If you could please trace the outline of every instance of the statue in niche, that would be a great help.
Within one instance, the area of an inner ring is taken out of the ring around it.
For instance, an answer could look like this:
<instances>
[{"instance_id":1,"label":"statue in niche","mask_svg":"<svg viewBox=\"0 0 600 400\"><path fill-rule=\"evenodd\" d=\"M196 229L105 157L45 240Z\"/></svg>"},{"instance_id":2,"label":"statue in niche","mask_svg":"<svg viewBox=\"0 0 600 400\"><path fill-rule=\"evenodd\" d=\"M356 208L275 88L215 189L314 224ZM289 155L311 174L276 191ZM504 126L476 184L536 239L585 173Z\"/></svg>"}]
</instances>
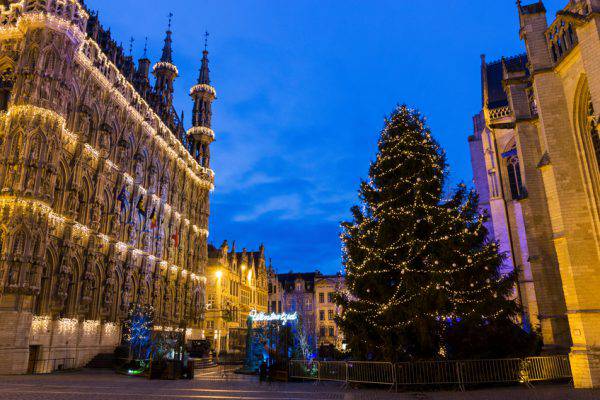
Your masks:
<instances>
[{"instance_id":1,"label":"statue in niche","mask_svg":"<svg viewBox=\"0 0 600 400\"><path fill-rule=\"evenodd\" d=\"M164 232L161 228L161 231L156 238L156 247L155 252L158 258L162 258L163 252L163 244Z\"/></svg>"},{"instance_id":2,"label":"statue in niche","mask_svg":"<svg viewBox=\"0 0 600 400\"><path fill-rule=\"evenodd\" d=\"M44 100L49 100L50 98L50 81L46 79L41 80L40 93L40 98Z\"/></svg>"},{"instance_id":3,"label":"statue in niche","mask_svg":"<svg viewBox=\"0 0 600 400\"><path fill-rule=\"evenodd\" d=\"M80 197L78 192L77 189L72 189L69 194L68 198L67 207L67 212L68 212L74 216L75 219L77 215L79 207L79 199Z\"/></svg>"},{"instance_id":4,"label":"statue in niche","mask_svg":"<svg viewBox=\"0 0 600 400\"><path fill-rule=\"evenodd\" d=\"M59 305L64 306L64 302L68 295L68 287L69 289L71 271L70 267L64 263L60 267L56 295Z\"/></svg>"},{"instance_id":5,"label":"statue in niche","mask_svg":"<svg viewBox=\"0 0 600 400\"><path fill-rule=\"evenodd\" d=\"M44 178L42 180L42 194L48 199L50 198L52 194L50 188L50 186L52 178L52 173L48 172Z\"/></svg>"},{"instance_id":6,"label":"statue in niche","mask_svg":"<svg viewBox=\"0 0 600 400\"><path fill-rule=\"evenodd\" d=\"M146 281L147 283L146 277L145 275L140 278L140 285L138 293L139 295L138 300L139 298L139 302L143 303L147 303L147 296L148 292L147 287Z\"/></svg>"},{"instance_id":7,"label":"statue in niche","mask_svg":"<svg viewBox=\"0 0 600 400\"><path fill-rule=\"evenodd\" d=\"M111 215L110 233L115 237L119 236L121 226L120 221L120 215L116 212Z\"/></svg>"},{"instance_id":8,"label":"statue in niche","mask_svg":"<svg viewBox=\"0 0 600 400\"><path fill-rule=\"evenodd\" d=\"M152 166L149 171L149 187L148 189L149 193L154 193L156 192L157 178L157 169L155 165L152 165Z\"/></svg>"},{"instance_id":9,"label":"statue in niche","mask_svg":"<svg viewBox=\"0 0 600 400\"><path fill-rule=\"evenodd\" d=\"M120 140L117 149L116 159L117 163L121 168L121 169L125 169L127 161L128 153L128 143L124 140Z\"/></svg>"},{"instance_id":10,"label":"statue in niche","mask_svg":"<svg viewBox=\"0 0 600 400\"><path fill-rule=\"evenodd\" d=\"M170 313L171 304L170 287L167 283L167 285L165 288L164 296L163 301L163 316L165 317L169 317Z\"/></svg>"},{"instance_id":11,"label":"statue in niche","mask_svg":"<svg viewBox=\"0 0 600 400\"><path fill-rule=\"evenodd\" d=\"M33 79L31 76L27 76L24 80L23 85L22 95L27 96L33 95L32 89L33 83Z\"/></svg>"},{"instance_id":12,"label":"statue in niche","mask_svg":"<svg viewBox=\"0 0 600 400\"><path fill-rule=\"evenodd\" d=\"M129 305L131 301L131 293L133 285L133 282L132 273L130 269L127 270L125 280L123 287L122 298L122 308L125 312L129 309Z\"/></svg>"},{"instance_id":13,"label":"statue in niche","mask_svg":"<svg viewBox=\"0 0 600 400\"><path fill-rule=\"evenodd\" d=\"M136 240L137 234L137 226L136 228L137 222L133 221L128 224L128 242L130 245L134 245Z\"/></svg>"},{"instance_id":14,"label":"statue in niche","mask_svg":"<svg viewBox=\"0 0 600 400\"><path fill-rule=\"evenodd\" d=\"M14 287L18 286L19 282L19 273L20 269L18 265L13 264L10 268L8 280L8 286L10 287Z\"/></svg>"},{"instance_id":15,"label":"statue in niche","mask_svg":"<svg viewBox=\"0 0 600 400\"><path fill-rule=\"evenodd\" d=\"M101 157L106 158L109 156L110 150L110 136L109 132L105 131L101 131L100 133L99 142L99 146Z\"/></svg>"},{"instance_id":16,"label":"statue in niche","mask_svg":"<svg viewBox=\"0 0 600 400\"><path fill-rule=\"evenodd\" d=\"M138 153L134 158L134 178L136 183L141 183L143 179L143 164L144 164L142 155Z\"/></svg>"},{"instance_id":17,"label":"statue in niche","mask_svg":"<svg viewBox=\"0 0 600 400\"><path fill-rule=\"evenodd\" d=\"M151 234L150 232L144 232L142 235L142 249L144 252L148 252L150 248L150 244Z\"/></svg>"},{"instance_id":18,"label":"statue in niche","mask_svg":"<svg viewBox=\"0 0 600 400\"><path fill-rule=\"evenodd\" d=\"M36 292L39 291L38 283L37 280L38 272L40 269L40 263L39 265L37 261L32 264L28 274L27 275L27 279L24 285Z\"/></svg>"},{"instance_id":19,"label":"statue in niche","mask_svg":"<svg viewBox=\"0 0 600 400\"><path fill-rule=\"evenodd\" d=\"M29 160L29 165L32 166L36 165L40 160L40 144L39 140L33 140L29 153L28 162Z\"/></svg>"},{"instance_id":20,"label":"statue in niche","mask_svg":"<svg viewBox=\"0 0 600 400\"><path fill-rule=\"evenodd\" d=\"M84 274L82 287L82 291L81 304L86 305L91 303L93 294L94 286L94 276L90 269L92 265L89 265L88 268Z\"/></svg>"},{"instance_id":21,"label":"statue in niche","mask_svg":"<svg viewBox=\"0 0 600 400\"><path fill-rule=\"evenodd\" d=\"M168 191L169 183L167 179L162 179L161 182L161 186L160 193L162 201L165 202L167 201Z\"/></svg>"},{"instance_id":22,"label":"statue in niche","mask_svg":"<svg viewBox=\"0 0 600 400\"><path fill-rule=\"evenodd\" d=\"M103 207L101 203L96 201L92 207L91 214L91 225L92 229L97 230L99 229L100 225L101 218L103 211Z\"/></svg>"},{"instance_id":23,"label":"statue in niche","mask_svg":"<svg viewBox=\"0 0 600 400\"><path fill-rule=\"evenodd\" d=\"M113 273L110 273L107 277L105 281L105 287L103 304L105 309L108 310L113 303L114 299L114 291L116 284L115 278Z\"/></svg>"}]
</instances>

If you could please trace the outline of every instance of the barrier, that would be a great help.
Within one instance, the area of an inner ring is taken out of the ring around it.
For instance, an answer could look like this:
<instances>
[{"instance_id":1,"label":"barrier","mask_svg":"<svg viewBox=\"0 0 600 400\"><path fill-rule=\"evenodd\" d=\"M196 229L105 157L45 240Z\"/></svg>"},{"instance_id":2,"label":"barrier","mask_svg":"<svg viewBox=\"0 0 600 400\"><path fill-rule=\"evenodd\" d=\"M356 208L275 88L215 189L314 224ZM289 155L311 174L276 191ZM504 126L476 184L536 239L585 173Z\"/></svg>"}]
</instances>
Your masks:
<instances>
[{"instance_id":1,"label":"barrier","mask_svg":"<svg viewBox=\"0 0 600 400\"><path fill-rule=\"evenodd\" d=\"M459 383L466 384L501 383L516 382L520 382L522 378L521 370L522 360L518 359L491 359L489 360L476 360L458 361L457 363L460 373L460 379Z\"/></svg>"},{"instance_id":2,"label":"barrier","mask_svg":"<svg viewBox=\"0 0 600 400\"><path fill-rule=\"evenodd\" d=\"M319 361L297 360L291 360L289 364L289 377L293 378L302 379L318 379L319 375L318 373L319 369Z\"/></svg>"},{"instance_id":3,"label":"barrier","mask_svg":"<svg viewBox=\"0 0 600 400\"><path fill-rule=\"evenodd\" d=\"M346 362L332 361L323 361L318 364L318 380L339 381L348 381L348 365Z\"/></svg>"},{"instance_id":4,"label":"barrier","mask_svg":"<svg viewBox=\"0 0 600 400\"><path fill-rule=\"evenodd\" d=\"M320 381L336 381L350 383L378 384L396 386L425 385L457 385L464 390L465 385L471 385L501 383L524 383L528 385L533 382L559 380L572 378L568 356L548 356L546 357L530 357L523 359L496 359L405 362L401 363L354 361L322 361L292 360L289 364L289 374L290 378Z\"/></svg>"},{"instance_id":5,"label":"barrier","mask_svg":"<svg viewBox=\"0 0 600 400\"><path fill-rule=\"evenodd\" d=\"M535 381L554 380L565 379L572 378L572 373L568 356L555 356L551 357L527 357L524 361L527 374L526 379L531 382Z\"/></svg>"},{"instance_id":6,"label":"barrier","mask_svg":"<svg viewBox=\"0 0 600 400\"><path fill-rule=\"evenodd\" d=\"M456 362L448 361L429 361L427 362L412 362L399 363L395 365L396 373L396 383L399 385L425 385L432 384L436 385L453 384L459 381L460 373Z\"/></svg>"},{"instance_id":7,"label":"barrier","mask_svg":"<svg viewBox=\"0 0 600 400\"><path fill-rule=\"evenodd\" d=\"M394 368L392 363L382 362L367 362L353 361L347 363L347 382L393 385L395 383L394 374Z\"/></svg>"}]
</instances>

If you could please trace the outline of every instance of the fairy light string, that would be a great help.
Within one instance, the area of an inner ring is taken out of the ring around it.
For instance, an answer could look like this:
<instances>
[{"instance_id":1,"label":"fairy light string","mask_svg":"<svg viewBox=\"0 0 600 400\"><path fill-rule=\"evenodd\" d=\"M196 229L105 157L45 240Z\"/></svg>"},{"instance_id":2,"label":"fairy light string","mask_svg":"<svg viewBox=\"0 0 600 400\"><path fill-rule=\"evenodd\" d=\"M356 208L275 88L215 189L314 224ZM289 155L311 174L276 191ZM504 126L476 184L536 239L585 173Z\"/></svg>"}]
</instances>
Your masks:
<instances>
[{"instance_id":1,"label":"fairy light string","mask_svg":"<svg viewBox=\"0 0 600 400\"><path fill-rule=\"evenodd\" d=\"M511 316L515 312L514 304L506 300L512 290L514 277L500 274L499 269L502 259L496 243L486 241L485 217L477 211L477 195L461 183L446 199L444 187L448 174L444 151L437 144L419 113L401 105L385 122L378 145L379 153L370 166L369 178L362 182L359 193L361 204L352 209L353 220L342 224L341 240L347 287L340 295L338 301L343 310L339 320L342 328L365 324L382 332L405 328L424 320L435 323L464 318L479 318L489 320ZM424 299L440 299L440 307L434 312L428 311L418 305Z\"/></svg>"}]
</instances>

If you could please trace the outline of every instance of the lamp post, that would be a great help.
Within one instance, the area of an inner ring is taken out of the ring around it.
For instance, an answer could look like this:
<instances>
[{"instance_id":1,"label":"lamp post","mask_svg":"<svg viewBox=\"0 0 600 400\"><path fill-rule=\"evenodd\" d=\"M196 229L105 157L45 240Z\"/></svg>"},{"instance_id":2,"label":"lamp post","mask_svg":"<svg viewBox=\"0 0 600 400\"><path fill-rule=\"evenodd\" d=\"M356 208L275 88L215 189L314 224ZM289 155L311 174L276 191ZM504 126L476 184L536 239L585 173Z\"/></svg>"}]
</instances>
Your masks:
<instances>
[{"instance_id":1,"label":"lamp post","mask_svg":"<svg viewBox=\"0 0 600 400\"><path fill-rule=\"evenodd\" d=\"M222 310L221 290L221 286L222 270L218 269L215 273L216 281L215 305L217 310ZM215 321L215 334L214 338L215 342L215 350L217 354L217 360L221 349L220 331L222 318L220 311L216 316Z\"/></svg>"}]
</instances>

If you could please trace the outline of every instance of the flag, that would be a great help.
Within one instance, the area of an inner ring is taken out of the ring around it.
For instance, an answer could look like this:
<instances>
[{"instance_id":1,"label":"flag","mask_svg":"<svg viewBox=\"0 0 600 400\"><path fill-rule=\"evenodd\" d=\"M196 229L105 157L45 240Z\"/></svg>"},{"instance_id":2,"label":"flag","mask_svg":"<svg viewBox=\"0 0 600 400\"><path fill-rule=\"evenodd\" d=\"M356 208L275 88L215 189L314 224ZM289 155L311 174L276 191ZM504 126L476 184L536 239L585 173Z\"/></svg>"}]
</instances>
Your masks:
<instances>
[{"instance_id":1,"label":"flag","mask_svg":"<svg viewBox=\"0 0 600 400\"><path fill-rule=\"evenodd\" d=\"M146 215L146 211L144 203L144 197L142 194L139 199L136 207L137 207L138 214L145 217Z\"/></svg>"},{"instance_id":2,"label":"flag","mask_svg":"<svg viewBox=\"0 0 600 400\"><path fill-rule=\"evenodd\" d=\"M177 229L172 235L172 238L174 242L175 247L178 247L179 241L179 234Z\"/></svg>"},{"instance_id":3,"label":"flag","mask_svg":"<svg viewBox=\"0 0 600 400\"><path fill-rule=\"evenodd\" d=\"M151 222L151 229L153 229L157 227L157 218L156 207L154 207L151 214L150 218Z\"/></svg>"},{"instance_id":4,"label":"flag","mask_svg":"<svg viewBox=\"0 0 600 400\"><path fill-rule=\"evenodd\" d=\"M128 193L126 187L126 185L123 185L123 186L117 198L117 199L120 203L120 215L122 216L124 212L128 211L127 210L128 197Z\"/></svg>"}]
</instances>

